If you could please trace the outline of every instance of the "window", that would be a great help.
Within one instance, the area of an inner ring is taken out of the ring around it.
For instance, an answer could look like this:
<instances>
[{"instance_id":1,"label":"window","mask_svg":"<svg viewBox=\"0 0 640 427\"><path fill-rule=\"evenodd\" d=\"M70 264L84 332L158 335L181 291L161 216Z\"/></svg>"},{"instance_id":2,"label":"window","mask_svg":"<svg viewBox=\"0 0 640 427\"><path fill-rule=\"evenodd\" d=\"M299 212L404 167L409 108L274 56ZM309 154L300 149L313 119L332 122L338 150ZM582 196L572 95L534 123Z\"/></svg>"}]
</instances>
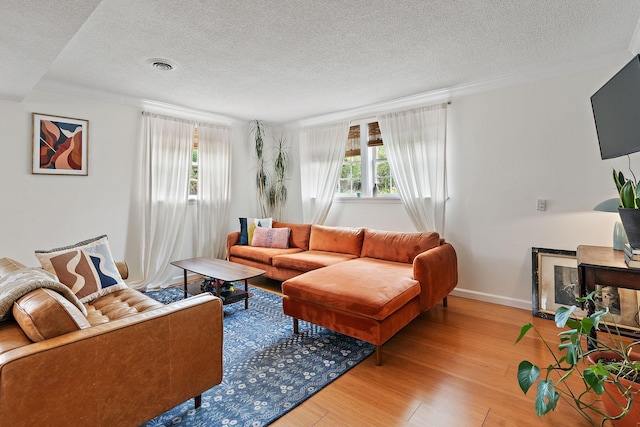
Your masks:
<instances>
[{"instance_id":1,"label":"window","mask_svg":"<svg viewBox=\"0 0 640 427\"><path fill-rule=\"evenodd\" d=\"M345 155L338 185L337 193L345 195L355 195L361 192L361 185L362 179L361 172L362 168L361 163L360 147L361 143L360 132L360 125L350 127Z\"/></svg>"},{"instance_id":2,"label":"window","mask_svg":"<svg viewBox=\"0 0 640 427\"><path fill-rule=\"evenodd\" d=\"M189 185L189 198L196 198L198 193L198 131L197 126L194 130L194 137L192 151L192 160L190 176Z\"/></svg>"},{"instance_id":3,"label":"window","mask_svg":"<svg viewBox=\"0 0 640 427\"><path fill-rule=\"evenodd\" d=\"M380 195L397 195L397 188L391 174L380 130L377 122L370 122L364 121L350 126L346 150L336 194L342 196L358 196L362 195L371 196L374 182L376 184Z\"/></svg>"}]
</instances>

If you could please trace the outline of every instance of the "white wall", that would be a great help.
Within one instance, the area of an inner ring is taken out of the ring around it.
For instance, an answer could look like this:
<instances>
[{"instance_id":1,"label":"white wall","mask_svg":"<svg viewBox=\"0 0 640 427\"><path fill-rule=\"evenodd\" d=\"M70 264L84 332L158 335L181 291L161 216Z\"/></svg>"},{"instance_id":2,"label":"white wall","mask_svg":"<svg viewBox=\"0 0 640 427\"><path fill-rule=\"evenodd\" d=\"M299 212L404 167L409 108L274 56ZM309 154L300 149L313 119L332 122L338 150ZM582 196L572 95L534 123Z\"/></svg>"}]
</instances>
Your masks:
<instances>
[{"instance_id":1,"label":"white wall","mask_svg":"<svg viewBox=\"0 0 640 427\"><path fill-rule=\"evenodd\" d=\"M617 215L591 211L594 205L616 195L610 175L612 167L626 169L626 158L601 161L588 97L624 64L452 98L449 117L448 168L450 199L447 206L446 238L454 244L459 258L460 281L456 294L529 308L531 299L531 246L574 250L578 244L611 245L613 224ZM128 247L132 246L128 225L130 190L138 132L140 108L35 90L23 103L0 101L1 156L0 161L0 257L10 257L29 265L38 265L32 251L65 245L102 234L108 234L115 258L136 262ZM30 171L31 147L31 111L89 120L89 177L32 175ZM246 125L233 126L232 198L227 231L239 229L238 217L258 215L255 194L255 161L252 142ZM415 230L401 204L362 199L354 202L334 203L328 217L327 224L407 231ZM286 220L299 223L302 219L300 196L297 130L284 130L291 145L291 170ZM191 256L193 243L188 236L183 245L183 256ZM547 212L535 211L537 198L547 199ZM281 129L273 127L265 140L269 147ZM632 155L633 166L638 167L638 159ZM184 226L193 231L193 223Z\"/></svg>"},{"instance_id":2,"label":"white wall","mask_svg":"<svg viewBox=\"0 0 640 427\"><path fill-rule=\"evenodd\" d=\"M108 234L113 254L116 259L123 259L127 232L129 191L133 164L132 154L136 138L139 112L134 108L98 102L80 98L35 91L23 102L0 101L0 121L2 154L0 158L0 198L2 205L0 209L0 256L13 258L29 266L37 266L38 262L33 253L37 249L48 249L74 243L103 234ZM88 159L88 176L31 175L32 112L84 119L89 120Z\"/></svg>"},{"instance_id":3,"label":"white wall","mask_svg":"<svg viewBox=\"0 0 640 427\"><path fill-rule=\"evenodd\" d=\"M132 266L132 279L137 279L135 266L139 259L136 249L140 247L129 227L131 188L139 138L140 108L74 96L35 90L22 103L0 100L0 127L3 131L0 141L2 152L0 159L0 256L16 259L28 266L38 266L33 250L64 246L103 234L108 235L114 258L127 260ZM85 119L89 121L88 176L31 175L31 112ZM247 126L232 125L233 164L231 213L253 211L254 197L247 197L254 187L247 184L247 165L250 161L245 146L248 142ZM190 205L184 241L182 245L182 258L194 255L195 205ZM229 230L237 228L237 216L235 222L230 221Z\"/></svg>"},{"instance_id":4,"label":"white wall","mask_svg":"<svg viewBox=\"0 0 640 427\"><path fill-rule=\"evenodd\" d=\"M453 98L448 117L448 156L449 198L447 205L445 238L455 246L458 256L460 280L455 294L525 308L531 308L532 279L531 270L531 247L573 250L580 244L611 246L613 225L618 215L592 211L593 206L606 199L617 196L611 176L611 168L626 168L626 159L601 161L590 104L589 97L619 69L617 65L609 68L583 72L496 89L481 93ZM391 230L414 231L413 225L401 206L368 199L333 204L326 223L332 225L361 226ZM547 199L547 211L541 212L536 210L536 199ZM640 163L632 156L636 167Z\"/></svg>"}]
</instances>

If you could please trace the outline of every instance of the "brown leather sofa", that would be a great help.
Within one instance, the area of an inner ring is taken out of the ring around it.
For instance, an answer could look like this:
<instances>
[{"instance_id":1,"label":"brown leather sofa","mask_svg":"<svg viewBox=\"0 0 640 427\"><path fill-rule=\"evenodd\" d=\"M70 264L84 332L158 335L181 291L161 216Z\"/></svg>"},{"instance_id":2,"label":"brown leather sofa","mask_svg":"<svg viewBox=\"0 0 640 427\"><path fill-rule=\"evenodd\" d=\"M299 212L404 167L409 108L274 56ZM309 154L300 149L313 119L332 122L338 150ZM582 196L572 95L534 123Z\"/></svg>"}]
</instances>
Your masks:
<instances>
[{"instance_id":1,"label":"brown leather sofa","mask_svg":"<svg viewBox=\"0 0 640 427\"><path fill-rule=\"evenodd\" d=\"M264 269L267 277L284 281L282 285L284 313L294 318L294 331L298 330L298 318L376 345L376 362L381 363L381 346L417 316L441 301L446 305L446 297L455 288L458 278L456 253L452 245L446 242L435 232L424 233L392 232L360 228L329 227L314 225L274 222L273 227L287 227L291 229L288 249L279 249L238 245L239 232L229 233L227 240L228 260Z\"/></svg>"},{"instance_id":2,"label":"brown leather sofa","mask_svg":"<svg viewBox=\"0 0 640 427\"><path fill-rule=\"evenodd\" d=\"M192 398L199 407L201 393L222 381L222 305L219 299L207 292L169 305L164 305L133 289L121 290L84 304L88 313L87 317L57 292L40 288L21 297L13 306L14 319L0 323L0 426L64 425L69 426L137 426ZM0 278L19 265L0 261ZM121 273L126 279L126 264L117 263Z\"/></svg>"}]
</instances>

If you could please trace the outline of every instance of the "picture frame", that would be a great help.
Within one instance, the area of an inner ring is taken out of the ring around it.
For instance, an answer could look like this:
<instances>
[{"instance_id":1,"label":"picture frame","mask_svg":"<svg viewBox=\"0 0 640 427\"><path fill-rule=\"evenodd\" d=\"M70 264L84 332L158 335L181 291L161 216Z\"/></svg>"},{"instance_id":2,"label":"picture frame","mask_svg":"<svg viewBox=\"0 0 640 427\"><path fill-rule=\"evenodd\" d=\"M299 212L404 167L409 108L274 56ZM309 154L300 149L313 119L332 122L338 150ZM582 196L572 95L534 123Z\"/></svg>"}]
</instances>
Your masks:
<instances>
[{"instance_id":1,"label":"picture frame","mask_svg":"<svg viewBox=\"0 0 640 427\"><path fill-rule=\"evenodd\" d=\"M88 120L36 113L32 113L32 174L63 175L73 175L88 176Z\"/></svg>"},{"instance_id":2,"label":"picture frame","mask_svg":"<svg viewBox=\"0 0 640 427\"><path fill-rule=\"evenodd\" d=\"M578 318L586 316L586 310L580 307L576 299L580 293L578 278L576 251L532 247L532 312L534 316L551 320L555 320L555 311L561 306L569 307L573 304L579 307L573 312Z\"/></svg>"},{"instance_id":3,"label":"picture frame","mask_svg":"<svg viewBox=\"0 0 640 427\"><path fill-rule=\"evenodd\" d=\"M554 320L557 308L561 306L568 307L575 304L577 307L573 314L579 318L586 316L586 309L582 308L576 299L580 294L577 267L576 251L542 248L533 247L532 252L532 282L533 286L532 299L532 312L534 316L547 319ZM596 304L601 307L608 307L610 311L609 315L603 319L605 325L616 325L622 334L629 336L637 337L640 333L640 310L637 290L607 286L595 285L598 292L595 296Z\"/></svg>"}]
</instances>

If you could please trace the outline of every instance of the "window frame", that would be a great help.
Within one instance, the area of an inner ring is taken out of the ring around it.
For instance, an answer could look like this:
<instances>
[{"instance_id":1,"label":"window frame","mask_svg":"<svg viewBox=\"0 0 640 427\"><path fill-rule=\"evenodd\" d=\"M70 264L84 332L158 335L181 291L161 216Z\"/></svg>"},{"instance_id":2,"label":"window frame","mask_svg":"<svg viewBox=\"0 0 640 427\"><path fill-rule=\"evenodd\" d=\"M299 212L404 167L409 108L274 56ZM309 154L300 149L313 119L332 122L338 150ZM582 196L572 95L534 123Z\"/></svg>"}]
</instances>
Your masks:
<instances>
[{"instance_id":1,"label":"window frame","mask_svg":"<svg viewBox=\"0 0 640 427\"><path fill-rule=\"evenodd\" d=\"M199 180L200 176L199 172L200 166L200 154L198 150L198 129L196 125L194 132L192 144L191 157L191 165L189 177L189 184L187 196L189 201L196 201L198 197L199 185ZM195 180L196 190L195 194L191 193L192 184ZM195 163L193 160L193 155L195 151L197 157ZM196 178L192 179L194 168L196 172Z\"/></svg>"},{"instance_id":2,"label":"window frame","mask_svg":"<svg viewBox=\"0 0 640 427\"><path fill-rule=\"evenodd\" d=\"M350 126L360 126L360 147L361 169L361 196L352 195L338 192L340 188L340 183L338 182L334 195L334 199L354 199L365 199L369 200L374 199L400 199L399 193L381 194L374 198L372 194L373 188L373 180L376 175L378 160L376 154L376 146L368 146L369 130L368 124L378 121L376 117L363 118L365 119L353 120L350 122ZM341 168L343 168L345 156L343 156L342 161ZM386 161L388 162L388 156Z\"/></svg>"}]
</instances>

